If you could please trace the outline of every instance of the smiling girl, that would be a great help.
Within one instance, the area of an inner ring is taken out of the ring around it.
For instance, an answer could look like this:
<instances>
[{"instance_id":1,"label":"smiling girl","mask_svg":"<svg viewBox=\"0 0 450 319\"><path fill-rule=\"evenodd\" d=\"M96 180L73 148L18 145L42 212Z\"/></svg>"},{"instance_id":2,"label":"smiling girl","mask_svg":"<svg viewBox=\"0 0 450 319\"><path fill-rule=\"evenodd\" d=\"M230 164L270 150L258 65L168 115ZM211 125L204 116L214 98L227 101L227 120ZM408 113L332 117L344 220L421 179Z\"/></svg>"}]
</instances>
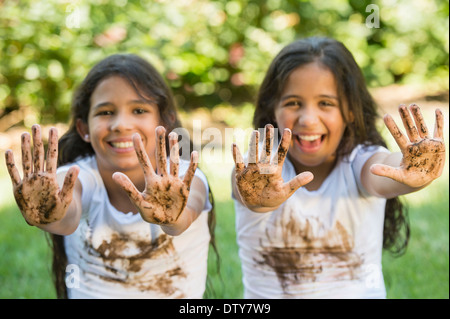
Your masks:
<instances>
[{"instance_id":1,"label":"smiling girl","mask_svg":"<svg viewBox=\"0 0 450 319\"><path fill-rule=\"evenodd\" d=\"M417 106L400 106L399 111L407 133L407 137L401 132L388 114L383 119L401 150L397 153L389 152L383 139L376 129L376 106L366 87L362 74L351 54L340 42L325 38L310 38L292 43L284 48L273 61L260 88L254 118L255 129L265 127L264 142L259 145L259 133L255 130L250 142L248 157L245 163L237 147L233 144L233 154L236 164L232 177L237 221L236 225L246 298L385 298L386 294L381 266L382 248L401 253L406 248L409 232L406 213L397 196L420 190L442 174L445 157L445 147L443 139L443 114L437 109L434 135L430 133ZM272 147L276 127L282 139L277 149ZM259 155L260 145L263 149Z\"/></svg>"},{"instance_id":2,"label":"smiling girl","mask_svg":"<svg viewBox=\"0 0 450 319\"><path fill-rule=\"evenodd\" d=\"M54 264L55 279L58 297L81 298L202 298L205 289L208 249L211 236L208 222L212 205L208 197L209 187L205 176L197 167L197 153L193 151L190 161L180 158L177 134L170 131L180 126L171 92L158 72L146 61L134 55L113 55L98 63L89 73L75 94L72 109L72 122L69 129L58 142L56 129L50 129L46 165L40 127L36 125L32 126L33 154L28 132L22 135L22 158L24 175L21 179L10 150L6 152L6 162L13 184L15 198L26 222L53 234ZM68 264L72 272L65 274Z\"/></svg>"}]
</instances>

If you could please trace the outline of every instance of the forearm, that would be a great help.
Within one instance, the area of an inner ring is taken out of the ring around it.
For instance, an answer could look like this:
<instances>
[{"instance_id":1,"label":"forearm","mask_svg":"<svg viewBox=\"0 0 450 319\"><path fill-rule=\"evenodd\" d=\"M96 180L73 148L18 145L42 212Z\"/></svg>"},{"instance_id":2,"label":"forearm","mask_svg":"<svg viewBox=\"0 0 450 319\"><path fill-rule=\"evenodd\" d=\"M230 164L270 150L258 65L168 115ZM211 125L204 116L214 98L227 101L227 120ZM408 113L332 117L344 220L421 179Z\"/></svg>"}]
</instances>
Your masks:
<instances>
[{"instance_id":1,"label":"forearm","mask_svg":"<svg viewBox=\"0 0 450 319\"><path fill-rule=\"evenodd\" d=\"M191 224L192 224L199 215L200 214L188 207L186 207L180 215L176 222L172 224L168 225L161 225L161 229L167 234L172 236L176 236L180 235L189 228Z\"/></svg>"}]
</instances>

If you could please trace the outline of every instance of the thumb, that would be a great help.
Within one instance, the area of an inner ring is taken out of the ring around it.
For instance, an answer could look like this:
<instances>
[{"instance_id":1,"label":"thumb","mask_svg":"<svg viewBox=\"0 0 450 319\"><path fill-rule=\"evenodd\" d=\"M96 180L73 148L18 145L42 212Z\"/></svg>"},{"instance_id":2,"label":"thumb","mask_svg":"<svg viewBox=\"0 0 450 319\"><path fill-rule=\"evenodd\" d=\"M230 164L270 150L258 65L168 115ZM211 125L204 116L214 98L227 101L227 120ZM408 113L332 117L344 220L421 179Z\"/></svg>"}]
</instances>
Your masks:
<instances>
[{"instance_id":1,"label":"thumb","mask_svg":"<svg viewBox=\"0 0 450 319\"><path fill-rule=\"evenodd\" d=\"M289 198L297 189L307 184L313 180L314 176L311 172L307 171L308 172L303 172L299 174L290 181L284 184L283 187Z\"/></svg>"},{"instance_id":2,"label":"thumb","mask_svg":"<svg viewBox=\"0 0 450 319\"><path fill-rule=\"evenodd\" d=\"M375 175L389 178L399 182L402 182L401 174L400 173L400 169L392 167L392 166L381 164L373 164L370 168L370 172Z\"/></svg>"},{"instance_id":3,"label":"thumb","mask_svg":"<svg viewBox=\"0 0 450 319\"><path fill-rule=\"evenodd\" d=\"M79 167L75 165L69 169L64 179L63 187L62 188L60 194L61 198L66 204L70 204L72 200L73 191L80 169Z\"/></svg>"},{"instance_id":4,"label":"thumb","mask_svg":"<svg viewBox=\"0 0 450 319\"><path fill-rule=\"evenodd\" d=\"M136 188L129 178L129 177L124 174L120 172L117 172L112 175L113 180L120 186L124 189L132 202L136 203L136 204L140 202L141 197L140 193Z\"/></svg>"}]
</instances>

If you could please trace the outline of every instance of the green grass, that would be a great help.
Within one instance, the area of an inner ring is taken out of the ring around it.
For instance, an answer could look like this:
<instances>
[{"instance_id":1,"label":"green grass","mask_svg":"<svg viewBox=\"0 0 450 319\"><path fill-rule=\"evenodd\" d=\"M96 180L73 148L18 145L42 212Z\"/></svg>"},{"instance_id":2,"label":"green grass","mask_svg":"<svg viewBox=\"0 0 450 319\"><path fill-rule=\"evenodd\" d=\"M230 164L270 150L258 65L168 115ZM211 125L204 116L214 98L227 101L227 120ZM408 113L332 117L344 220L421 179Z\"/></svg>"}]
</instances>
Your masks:
<instances>
[{"instance_id":1,"label":"green grass","mask_svg":"<svg viewBox=\"0 0 450 319\"><path fill-rule=\"evenodd\" d=\"M409 209L411 228L411 237L406 254L395 259L386 252L383 257L383 268L388 298L409 298L432 299L449 298L449 192L448 179L436 182L427 189L415 194L407 195L407 201Z\"/></svg>"},{"instance_id":2,"label":"green grass","mask_svg":"<svg viewBox=\"0 0 450 319\"><path fill-rule=\"evenodd\" d=\"M236 238L234 224L234 206L232 201L217 203L217 218L216 239L219 257L219 273L218 271L216 255L211 248L210 253L208 272L211 279L211 283L212 293L207 295L206 298L217 299L241 299L243 294L242 277L238 252L238 247L235 238Z\"/></svg>"},{"instance_id":3,"label":"green grass","mask_svg":"<svg viewBox=\"0 0 450 319\"><path fill-rule=\"evenodd\" d=\"M55 296L51 280L50 269L50 254L44 233L40 230L36 228L28 226L24 221L17 207L13 204L11 204L0 207L1 230L0 233L0 254L1 258L0 265L0 298L54 298Z\"/></svg>"}]
</instances>

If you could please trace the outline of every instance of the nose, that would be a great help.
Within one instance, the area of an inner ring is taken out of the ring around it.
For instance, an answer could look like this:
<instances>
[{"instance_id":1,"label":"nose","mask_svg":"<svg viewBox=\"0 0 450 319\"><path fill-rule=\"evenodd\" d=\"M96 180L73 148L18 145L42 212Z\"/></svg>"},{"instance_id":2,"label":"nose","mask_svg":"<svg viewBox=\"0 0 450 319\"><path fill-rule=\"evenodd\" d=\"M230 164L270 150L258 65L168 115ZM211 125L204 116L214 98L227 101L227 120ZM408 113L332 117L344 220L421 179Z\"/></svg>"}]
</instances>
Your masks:
<instances>
[{"instance_id":1,"label":"nose","mask_svg":"<svg viewBox=\"0 0 450 319\"><path fill-rule=\"evenodd\" d=\"M318 109L312 106L306 106L302 108L301 108L298 113L298 121L301 126L312 126L318 123L319 121L319 114Z\"/></svg>"},{"instance_id":2,"label":"nose","mask_svg":"<svg viewBox=\"0 0 450 319\"><path fill-rule=\"evenodd\" d=\"M130 116L124 112L117 112L112 118L111 116L110 126L110 130L116 132L121 132L129 130L131 130L132 126L132 120Z\"/></svg>"}]
</instances>

